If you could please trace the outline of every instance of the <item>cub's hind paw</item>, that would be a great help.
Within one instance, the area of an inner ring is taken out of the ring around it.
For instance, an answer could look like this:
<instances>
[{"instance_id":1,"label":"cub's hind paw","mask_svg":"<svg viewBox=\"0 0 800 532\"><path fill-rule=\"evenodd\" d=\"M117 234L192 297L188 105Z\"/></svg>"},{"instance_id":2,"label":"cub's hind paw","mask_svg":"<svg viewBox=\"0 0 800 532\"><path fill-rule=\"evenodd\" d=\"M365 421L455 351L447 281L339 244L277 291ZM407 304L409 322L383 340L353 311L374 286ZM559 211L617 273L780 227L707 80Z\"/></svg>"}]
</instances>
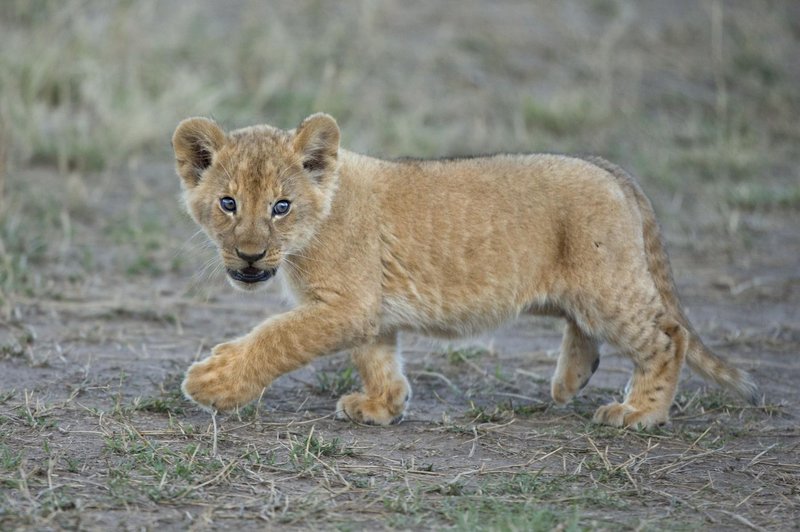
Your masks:
<instances>
[{"instance_id":1,"label":"cub's hind paw","mask_svg":"<svg viewBox=\"0 0 800 532\"><path fill-rule=\"evenodd\" d=\"M593 421L596 423L609 425L617 427L627 427L648 429L668 422L668 414L656 411L648 411L638 410L632 406L624 403L613 402L598 408L593 417Z\"/></svg>"},{"instance_id":2,"label":"cub's hind paw","mask_svg":"<svg viewBox=\"0 0 800 532\"><path fill-rule=\"evenodd\" d=\"M581 382L575 379L569 380L564 375L558 375L553 377L551 384L551 396L555 403L562 405L566 404L576 396L588 383L590 376L584 377Z\"/></svg>"},{"instance_id":3,"label":"cub's hind paw","mask_svg":"<svg viewBox=\"0 0 800 532\"><path fill-rule=\"evenodd\" d=\"M560 359L556 371L551 380L551 397L557 404L561 405L565 404L571 400L586 386L593 375L598 369L600 360L598 355L591 359L574 359L565 363Z\"/></svg>"},{"instance_id":4,"label":"cub's hind paw","mask_svg":"<svg viewBox=\"0 0 800 532\"><path fill-rule=\"evenodd\" d=\"M336 409L336 419L349 420L368 425L388 425L400 423L403 419L406 406L408 402L408 394L404 401L398 404L388 402L381 397L370 397L363 393L352 393L339 398Z\"/></svg>"}]
</instances>

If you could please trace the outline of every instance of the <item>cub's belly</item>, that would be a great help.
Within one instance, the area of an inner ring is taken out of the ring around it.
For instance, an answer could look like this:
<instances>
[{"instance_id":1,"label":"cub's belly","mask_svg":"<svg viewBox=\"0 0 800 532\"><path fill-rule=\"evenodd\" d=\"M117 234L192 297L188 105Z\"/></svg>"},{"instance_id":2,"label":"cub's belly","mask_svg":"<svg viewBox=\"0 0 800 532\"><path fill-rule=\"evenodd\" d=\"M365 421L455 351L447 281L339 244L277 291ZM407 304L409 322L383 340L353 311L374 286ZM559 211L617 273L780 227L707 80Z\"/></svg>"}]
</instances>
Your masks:
<instances>
[{"instance_id":1,"label":"cub's belly","mask_svg":"<svg viewBox=\"0 0 800 532\"><path fill-rule=\"evenodd\" d=\"M411 297L390 296L384 298L382 308L382 328L389 330L407 330L434 336L453 337L477 334L486 330L495 328L504 322L517 316L531 306L513 298L467 298L447 301L441 300L429 300Z\"/></svg>"}]
</instances>

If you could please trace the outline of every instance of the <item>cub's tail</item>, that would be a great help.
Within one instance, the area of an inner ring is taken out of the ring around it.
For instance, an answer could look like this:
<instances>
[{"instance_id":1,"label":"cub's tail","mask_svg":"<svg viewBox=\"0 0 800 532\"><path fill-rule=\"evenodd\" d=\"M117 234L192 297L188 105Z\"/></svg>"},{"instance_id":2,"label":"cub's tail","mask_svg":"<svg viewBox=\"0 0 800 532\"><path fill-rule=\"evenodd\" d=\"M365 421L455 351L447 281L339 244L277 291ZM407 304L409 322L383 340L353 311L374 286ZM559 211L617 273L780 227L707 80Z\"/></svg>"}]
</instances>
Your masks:
<instances>
[{"instance_id":1,"label":"cub's tail","mask_svg":"<svg viewBox=\"0 0 800 532\"><path fill-rule=\"evenodd\" d=\"M761 400L761 394L750 374L733 366L706 347L693 329L689 328L690 338L687 354L687 363L692 369L706 379L712 380L724 387L735 392L751 404L758 405Z\"/></svg>"},{"instance_id":2,"label":"cub's tail","mask_svg":"<svg viewBox=\"0 0 800 532\"><path fill-rule=\"evenodd\" d=\"M621 168L599 157L587 157L587 161L599 167L613 175L626 195L634 200L642 216L644 243L648 266L663 302L689 333L689 342L686 357L689 367L704 378L713 381L737 394L754 405L760 403L761 395L757 386L748 373L733 366L705 346L685 315L678 298L668 257L662 241L661 234L651 203L635 180Z\"/></svg>"}]
</instances>

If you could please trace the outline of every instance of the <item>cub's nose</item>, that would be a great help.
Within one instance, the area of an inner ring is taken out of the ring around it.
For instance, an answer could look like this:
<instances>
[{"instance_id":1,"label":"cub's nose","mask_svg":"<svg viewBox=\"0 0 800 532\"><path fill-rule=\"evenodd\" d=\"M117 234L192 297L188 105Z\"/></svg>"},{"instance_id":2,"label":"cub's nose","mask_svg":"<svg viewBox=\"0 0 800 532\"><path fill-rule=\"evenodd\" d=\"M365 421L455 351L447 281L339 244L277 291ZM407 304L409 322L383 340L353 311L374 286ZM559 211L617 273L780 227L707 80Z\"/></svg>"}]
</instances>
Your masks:
<instances>
[{"instance_id":1,"label":"cub's nose","mask_svg":"<svg viewBox=\"0 0 800 532\"><path fill-rule=\"evenodd\" d=\"M250 264L252 264L257 261L265 257L267 251L265 250L258 254L250 254L244 253L238 249L235 249L236 253L238 257L244 260Z\"/></svg>"}]
</instances>

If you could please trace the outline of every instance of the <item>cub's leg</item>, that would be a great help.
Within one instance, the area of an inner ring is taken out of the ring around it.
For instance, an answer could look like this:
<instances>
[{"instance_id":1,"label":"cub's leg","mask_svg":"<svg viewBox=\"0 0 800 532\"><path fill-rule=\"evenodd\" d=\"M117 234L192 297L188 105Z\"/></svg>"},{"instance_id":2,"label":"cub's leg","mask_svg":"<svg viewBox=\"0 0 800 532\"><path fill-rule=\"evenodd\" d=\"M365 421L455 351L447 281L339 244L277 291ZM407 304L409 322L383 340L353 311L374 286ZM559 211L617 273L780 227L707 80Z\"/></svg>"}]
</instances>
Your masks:
<instances>
[{"instance_id":1,"label":"cub's leg","mask_svg":"<svg viewBox=\"0 0 800 532\"><path fill-rule=\"evenodd\" d=\"M617 306L612 313L606 313L604 327L608 333L608 339L634 360L634 372L623 403L613 402L599 408L594 415L594 421L615 426L640 426L646 428L667 422L688 344L688 332L661 306L659 297L649 296L650 306L634 305L621 312ZM638 298L622 297L629 302Z\"/></svg>"},{"instance_id":2,"label":"cub's leg","mask_svg":"<svg viewBox=\"0 0 800 532\"><path fill-rule=\"evenodd\" d=\"M599 342L594 338L586 334L573 320L568 318L564 332L556 369L551 382L551 394L554 401L560 404L564 404L574 397L588 382L599 366Z\"/></svg>"},{"instance_id":3,"label":"cub's leg","mask_svg":"<svg viewBox=\"0 0 800 532\"><path fill-rule=\"evenodd\" d=\"M352 307L335 307L322 303L318 303L299 307L289 312L270 318L242 338L214 346L211 357L191 365L182 386L186 397L209 409L226 410L245 405L259 397L263 389L279 376L302 366L319 356L351 346L355 338L363 337L366 320L358 320Z\"/></svg>"},{"instance_id":4,"label":"cub's leg","mask_svg":"<svg viewBox=\"0 0 800 532\"><path fill-rule=\"evenodd\" d=\"M396 333L379 338L372 343L367 344L353 350L352 357L364 384L364 392L353 393L341 397L337 404L337 419L347 419L366 424L388 425L401 422L411 394L411 387L402 372L401 360L397 352L397 342Z\"/></svg>"}]
</instances>

